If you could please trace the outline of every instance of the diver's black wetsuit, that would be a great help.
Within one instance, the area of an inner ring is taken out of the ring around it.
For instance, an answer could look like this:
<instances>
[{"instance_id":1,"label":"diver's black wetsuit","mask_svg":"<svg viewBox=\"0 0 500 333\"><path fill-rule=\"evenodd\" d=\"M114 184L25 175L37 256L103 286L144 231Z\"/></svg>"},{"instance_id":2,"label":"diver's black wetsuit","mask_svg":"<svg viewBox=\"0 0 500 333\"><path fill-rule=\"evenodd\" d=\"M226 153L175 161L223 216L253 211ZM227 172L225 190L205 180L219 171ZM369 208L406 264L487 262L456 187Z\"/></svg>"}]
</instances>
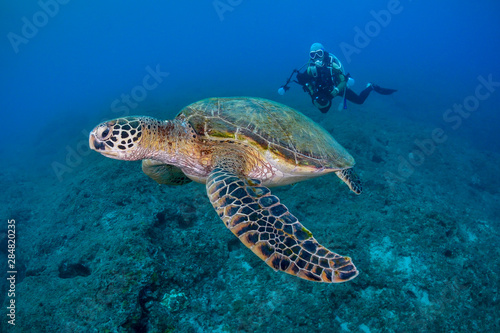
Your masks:
<instances>
[{"instance_id":1,"label":"diver's black wetsuit","mask_svg":"<svg viewBox=\"0 0 500 333\"><path fill-rule=\"evenodd\" d=\"M349 88L346 89L346 95L345 95L347 100L352 102L356 104L363 104L366 99L374 88L371 86L366 88L359 94L359 95Z\"/></svg>"},{"instance_id":2,"label":"diver's black wetsuit","mask_svg":"<svg viewBox=\"0 0 500 333\"><path fill-rule=\"evenodd\" d=\"M313 104L323 113L328 112L331 107L331 101L336 96L343 96L345 88L345 96L347 100L356 104L363 104L373 89L380 94L385 95L389 95L398 90L382 88L377 85L372 84L365 88L359 95L351 89L346 86L347 77L341 73L333 77L329 75L330 71L323 67L319 67L317 71L317 77L310 76L307 71L297 73L297 80L296 82L303 86L303 89L311 96ZM337 95L332 95L332 91L336 86L341 88Z\"/></svg>"}]
</instances>

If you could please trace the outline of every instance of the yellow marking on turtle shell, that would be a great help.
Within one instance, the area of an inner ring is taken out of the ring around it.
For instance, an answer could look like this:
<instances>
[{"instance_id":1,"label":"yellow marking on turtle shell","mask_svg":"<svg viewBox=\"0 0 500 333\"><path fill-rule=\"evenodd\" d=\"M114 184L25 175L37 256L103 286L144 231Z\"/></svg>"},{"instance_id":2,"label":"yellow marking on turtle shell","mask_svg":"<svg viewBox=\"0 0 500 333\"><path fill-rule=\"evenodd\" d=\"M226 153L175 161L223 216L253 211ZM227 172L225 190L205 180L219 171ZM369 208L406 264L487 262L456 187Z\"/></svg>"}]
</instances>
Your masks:
<instances>
[{"instance_id":1,"label":"yellow marking on turtle shell","mask_svg":"<svg viewBox=\"0 0 500 333\"><path fill-rule=\"evenodd\" d=\"M247 181L248 185L254 186L259 184L258 183L253 181L252 179L248 179Z\"/></svg>"},{"instance_id":2,"label":"yellow marking on turtle shell","mask_svg":"<svg viewBox=\"0 0 500 333\"><path fill-rule=\"evenodd\" d=\"M234 134L233 133L223 132L212 130L210 130L208 134L212 137L229 138L235 138Z\"/></svg>"},{"instance_id":3,"label":"yellow marking on turtle shell","mask_svg":"<svg viewBox=\"0 0 500 333\"><path fill-rule=\"evenodd\" d=\"M313 236L311 232L304 227L302 227L302 231L306 233L308 235L307 239L311 238Z\"/></svg>"}]
</instances>

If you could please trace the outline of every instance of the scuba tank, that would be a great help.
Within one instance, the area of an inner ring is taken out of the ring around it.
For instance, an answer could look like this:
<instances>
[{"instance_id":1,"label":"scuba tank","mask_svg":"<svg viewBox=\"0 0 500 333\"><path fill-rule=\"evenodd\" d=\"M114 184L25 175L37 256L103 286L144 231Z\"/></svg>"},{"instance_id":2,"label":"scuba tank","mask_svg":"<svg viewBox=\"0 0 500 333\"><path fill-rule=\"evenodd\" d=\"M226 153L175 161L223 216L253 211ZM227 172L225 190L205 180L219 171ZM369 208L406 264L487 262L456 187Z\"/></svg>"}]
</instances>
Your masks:
<instances>
[{"instance_id":1,"label":"scuba tank","mask_svg":"<svg viewBox=\"0 0 500 333\"><path fill-rule=\"evenodd\" d=\"M340 104L339 102L338 110L347 109L346 90L351 87L355 84L355 80L351 77L349 73L346 74L343 66L340 61L335 55L331 54L329 55L332 57L332 61L334 61L340 68L342 72L347 79L346 86L345 90L344 88L343 100Z\"/></svg>"},{"instance_id":2,"label":"scuba tank","mask_svg":"<svg viewBox=\"0 0 500 333\"><path fill-rule=\"evenodd\" d=\"M353 86L354 86L355 82L355 80L349 75L347 82L347 87L349 87L349 88Z\"/></svg>"}]
</instances>

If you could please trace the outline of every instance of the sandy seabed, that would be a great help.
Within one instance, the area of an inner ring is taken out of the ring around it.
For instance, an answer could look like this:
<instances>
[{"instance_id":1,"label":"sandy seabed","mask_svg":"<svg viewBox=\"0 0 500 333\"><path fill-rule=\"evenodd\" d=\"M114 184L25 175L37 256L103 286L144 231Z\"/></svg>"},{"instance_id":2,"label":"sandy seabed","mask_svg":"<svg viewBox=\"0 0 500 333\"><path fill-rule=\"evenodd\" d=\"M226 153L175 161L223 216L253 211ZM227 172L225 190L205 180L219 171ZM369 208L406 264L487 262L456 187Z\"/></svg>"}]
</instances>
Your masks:
<instances>
[{"instance_id":1,"label":"sandy seabed","mask_svg":"<svg viewBox=\"0 0 500 333\"><path fill-rule=\"evenodd\" d=\"M16 332L405 332L499 332L500 216L500 154L480 149L455 132L448 132L448 139L426 152L417 144L431 138L435 127L406 117L403 107L392 100L375 96L362 105L322 115L304 98L292 100L288 104L304 112L327 129L357 160L356 170L364 183L364 193L356 197L334 174L272 190L320 243L338 253L352 257L361 274L348 283L330 285L309 282L271 269L235 238L219 219L206 196L205 186L193 183L180 187L159 186L140 171L140 163L110 160L94 153L87 154L59 181L51 171L50 160L35 157L53 149L58 137L57 131L45 142L39 142L31 158L2 162L2 217L16 220ZM0 227L0 267L7 267L7 226L7 222ZM8 305L7 281L2 279L3 310ZM5 333L12 329L3 315L1 326ZM80 138L66 143L75 148Z\"/></svg>"}]
</instances>

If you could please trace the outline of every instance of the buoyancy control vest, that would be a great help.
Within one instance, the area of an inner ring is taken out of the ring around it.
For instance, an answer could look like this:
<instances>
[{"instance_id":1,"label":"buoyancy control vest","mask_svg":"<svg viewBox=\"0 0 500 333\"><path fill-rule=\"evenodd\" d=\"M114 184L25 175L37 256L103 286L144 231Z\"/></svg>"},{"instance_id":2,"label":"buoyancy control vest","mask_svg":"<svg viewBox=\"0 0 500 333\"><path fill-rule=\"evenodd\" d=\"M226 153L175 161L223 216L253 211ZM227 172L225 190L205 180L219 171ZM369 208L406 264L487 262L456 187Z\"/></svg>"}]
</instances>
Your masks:
<instances>
[{"instance_id":1,"label":"buoyancy control vest","mask_svg":"<svg viewBox=\"0 0 500 333\"><path fill-rule=\"evenodd\" d=\"M331 92L335 86L336 86L341 82L337 82L339 74L344 74L343 66L339 60L335 55L325 52L325 56L323 60L323 66L318 66L310 59L308 63L307 73L314 78L314 86L315 86L313 90L318 91L326 91Z\"/></svg>"}]
</instances>

